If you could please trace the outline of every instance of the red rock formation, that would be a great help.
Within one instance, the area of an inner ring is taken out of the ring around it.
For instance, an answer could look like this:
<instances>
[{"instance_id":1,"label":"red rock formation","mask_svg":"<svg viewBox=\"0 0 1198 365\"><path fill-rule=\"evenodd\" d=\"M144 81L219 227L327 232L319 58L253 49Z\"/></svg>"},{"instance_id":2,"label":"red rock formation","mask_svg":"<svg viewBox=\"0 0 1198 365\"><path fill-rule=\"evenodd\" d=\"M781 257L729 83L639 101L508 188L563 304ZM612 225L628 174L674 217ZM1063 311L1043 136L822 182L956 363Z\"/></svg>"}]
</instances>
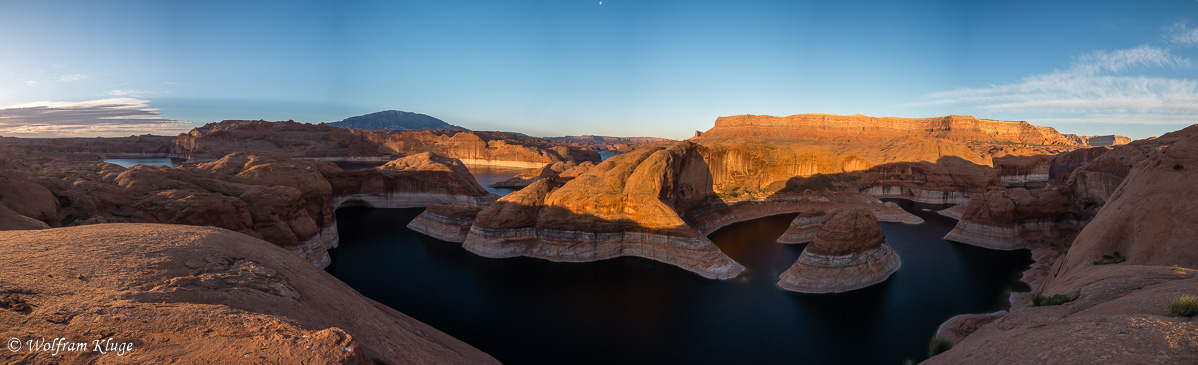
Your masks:
<instances>
[{"instance_id":1,"label":"red rock formation","mask_svg":"<svg viewBox=\"0 0 1198 365\"><path fill-rule=\"evenodd\" d=\"M979 199L974 199L966 209L958 225L945 239L997 249L1012 249L1034 247L1029 243L1040 242L1066 244L1087 223L1106 202L1135 164L1142 162L1157 151L1189 136L1198 134L1198 126L1192 126L1181 131L1170 133L1159 138L1137 141L1116 148L1099 147L1074 151L1054 157L1049 168L1050 190L1029 192L1019 189L992 191Z\"/></svg>"},{"instance_id":2,"label":"red rock formation","mask_svg":"<svg viewBox=\"0 0 1198 365\"><path fill-rule=\"evenodd\" d=\"M1095 210L1106 202L1108 198L1137 163L1144 160L1154 152L1171 144L1184 137L1198 132L1198 126L1191 126L1182 130L1165 134L1158 138L1134 141L1126 145L1115 148L1094 158L1088 163L1072 172L1063 185L1067 193L1075 199L1075 203L1089 210Z\"/></svg>"},{"instance_id":3,"label":"red rock formation","mask_svg":"<svg viewBox=\"0 0 1198 365\"><path fill-rule=\"evenodd\" d=\"M640 256L675 265L709 278L731 278L745 269L726 256L712 243L684 222L677 213L711 195L712 182L704 159L705 147L684 141L669 148L648 148L613 157L563 185L543 179L518 192L510 194L480 213L464 244L468 250L489 257L529 256L556 261L592 261L621 256Z\"/></svg>"},{"instance_id":4,"label":"red rock formation","mask_svg":"<svg viewBox=\"0 0 1198 365\"><path fill-rule=\"evenodd\" d=\"M152 224L102 224L79 227L0 233L0 336L24 340L62 336L92 345L91 340L109 338L118 343L132 343L132 349L122 353L28 351L27 347L0 352L0 363L42 364L107 362L150 363L306 363L341 364L394 363L498 363L490 356L437 330L366 298L340 281L270 243L224 229Z\"/></svg>"},{"instance_id":5,"label":"red rock formation","mask_svg":"<svg viewBox=\"0 0 1198 365\"><path fill-rule=\"evenodd\" d=\"M848 116L825 114L801 114L785 117L742 115L717 118L714 128L702 134L701 139L742 138L787 138L804 140L829 139L848 137L863 139L890 139L894 138L941 139L964 142L983 142L987 143L1002 142L1038 145L1078 145L1052 128L1035 126L1027 123L980 119L967 116L951 116L936 118L904 118L888 117L878 118L859 115Z\"/></svg>"},{"instance_id":6,"label":"red rock formation","mask_svg":"<svg viewBox=\"0 0 1198 365\"><path fill-rule=\"evenodd\" d=\"M1193 243L1198 217L1192 207L1198 203L1198 193L1193 182L1198 180L1198 173L1189 167L1198 163L1198 128L1191 128L1168 134L1150 148L1142 141L1116 148L1098 158L1085 171L1098 172L1100 167L1119 167L1118 161L1136 156L1137 161L1105 201L1092 221L1076 236L1066 255L1045 272L1044 280L1033 282L1033 288L1046 295L1061 294L1074 299L1068 303L1049 307L1032 307L1026 298L1015 301L1011 312L971 331L950 350L929 360L930 364L951 364L973 362L1035 363L1050 359L1062 363L1198 363L1198 324L1185 317L1176 317L1169 312L1169 303L1179 295L1198 292L1198 281L1192 269L1198 265L1198 248ZM1100 264L1095 262L1117 251L1127 260L1121 263Z\"/></svg>"},{"instance_id":7,"label":"red rock formation","mask_svg":"<svg viewBox=\"0 0 1198 365\"><path fill-rule=\"evenodd\" d=\"M629 152L633 150L645 147L658 146L667 146L677 141L663 138L651 137L621 137L601 136L585 135L583 136L545 137L545 139L564 144L577 147L584 147L599 150L605 150L623 152Z\"/></svg>"},{"instance_id":8,"label":"red rock formation","mask_svg":"<svg viewBox=\"0 0 1198 365\"><path fill-rule=\"evenodd\" d=\"M47 227L47 224L53 224L58 222L59 203L51 192L33 180L34 174L33 168L15 160L0 158L0 229L35 229Z\"/></svg>"},{"instance_id":9,"label":"red rock formation","mask_svg":"<svg viewBox=\"0 0 1198 365\"><path fill-rule=\"evenodd\" d=\"M805 212L801 213L793 220L788 229L778 238L777 242L787 244L807 243L812 241L815 237L823 220L827 218L828 212L819 211L817 212Z\"/></svg>"},{"instance_id":10,"label":"red rock formation","mask_svg":"<svg viewBox=\"0 0 1198 365\"><path fill-rule=\"evenodd\" d=\"M333 183L332 192L336 197L335 206L369 206L379 208L400 208L423 207L433 203L452 203L465 206L482 206L496 198L479 185L462 162L458 160L426 152L394 160L377 168L349 171L339 171L330 173L330 179Z\"/></svg>"},{"instance_id":11,"label":"red rock formation","mask_svg":"<svg viewBox=\"0 0 1198 365\"><path fill-rule=\"evenodd\" d=\"M800 257L787 271L780 275L777 285L786 290L805 293L834 293L855 290L882 282L900 268L901 262L887 243L877 219L867 210L859 208L834 212L822 223L811 244L806 247Z\"/></svg>"},{"instance_id":12,"label":"red rock formation","mask_svg":"<svg viewBox=\"0 0 1198 365\"><path fill-rule=\"evenodd\" d=\"M1084 215L1080 210L1070 204L1069 199L1056 190L1029 190L1021 188L992 190L975 199L968 204L954 229L946 235L944 239L992 249L1009 250L1026 248L1037 242L1062 242L1071 239L1084 224Z\"/></svg>"},{"instance_id":13,"label":"red rock formation","mask_svg":"<svg viewBox=\"0 0 1198 365\"><path fill-rule=\"evenodd\" d=\"M4 137L0 137L0 152L7 151L13 155L50 154L89 154L109 158L134 157L166 157L170 151L172 137L166 136L143 135L137 136L110 138L99 137L95 138L69 138L35 139Z\"/></svg>"},{"instance_id":14,"label":"red rock formation","mask_svg":"<svg viewBox=\"0 0 1198 365\"><path fill-rule=\"evenodd\" d=\"M600 161L597 152L567 146L542 139L504 132L351 130L324 125L316 125L291 122L241 121L224 121L219 123L211 123L174 138L171 156L200 161L215 159L232 152L249 151L315 159L356 161L361 160L387 161L403 156L427 152L458 159L468 164L484 164L531 168L562 161Z\"/></svg>"},{"instance_id":15,"label":"red rock formation","mask_svg":"<svg viewBox=\"0 0 1198 365\"><path fill-rule=\"evenodd\" d=\"M1091 148L1081 149L1063 153L1053 156L1049 169L1049 178L1048 185L1056 187L1064 185L1075 170L1088 164L1110 150L1112 148L1106 147L1095 147Z\"/></svg>"},{"instance_id":16,"label":"red rock formation","mask_svg":"<svg viewBox=\"0 0 1198 365\"><path fill-rule=\"evenodd\" d=\"M1162 266L1181 265L1185 267L1198 267L1198 248L1193 243L1198 234L1198 213L1192 204L1198 201L1198 133L1192 133L1163 148L1153 151L1133 168L1108 198L1108 202L1077 237L1061 265L1058 277L1067 276L1074 270L1091 266L1096 259L1118 252L1125 256L1128 264Z\"/></svg>"},{"instance_id":17,"label":"red rock formation","mask_svg":"<svg viewBox=\"0 0 1198 365\"><path fill-rule=\"evenodd\" d=\"M473 225L476 217L483 208L478 206L464 206L434 203L429 205L421 214L408 223L406 227L420 233L443 241L454 242L463 242L467 239L470 229Z\"/></svg>"},{"instance_id":18,"label":"red rock formation","mask_svg":"<svg viewBox=\"0 0 1198 365\"><path fill-rule=\"evenodd\" d=\"M165 223L221 227L266 240L287 249L321 267L329 263L327 250L339 244L333 210L340 206L357 204L381 207L420 207L436 203L481 207L496 198L480 187L460 161L426 153L402 158L375 169L344 172L331 163L243 153L234 153L212 162L173 168L161 166L136 166L128 169L112 164L63 164L52 161L35 166L18 165L10 160L0 160L0 179L9 182L0 186L0 229L35 229L50 226L124 222L133 223Z\"/></svg>"},{"instance_id":19,"label":"red rock formation","mask_svg":"<svg viewBox=\"0 0 1198 365\"><path fill-rule=\"evenodd\" d=\"M1104 136L1087 136L1083 137L1086 141L1086 145L1093 146L1118 146L1130 143L1131 139L1125 136L1111 135L1106 135Z\"/></svg>"},{"instance_id":20,"label":"red rock formation","mask_svg":"<svg viewBox=\"0 0 1198 365\"><path fill-rule=\"evenodd\" d=\"M518 174L510 179L491 184L490 187L499 188L515 188L517 189L525 187L540 179L560 177L568 180L584 173L595 165L588 161L580 164L572 162L559 162L536 169L531 169Z\"/></svg>"},{"instance_id":21,"label":"red rock formation","mask_svg":"<svg viewBox=\"0 0 1198 365\"><path fill-rule=\"evenodd\" d=\"M1030 156L1006 156L994 158L994 167L1003 186L1010 187L1037 188L1045 187L1049 182L1052 163L1055 158L1050 155L1034 155Z\"/></svg>"},{"instance_id":22,"label":"red rock formation","mask_svg":"<svg viewBox=\"0 0 1198 365\"><path fill-rule=\"evenodd\" d=\"M852 174L859 177L860 193L883 198L902 198L924 203L943 204L967 204L973 196L999 184L999 177L993 169L954 157L944 157L934 163L922 162L905 162L884 164L870 169Z\"/></svg>"}]
</instances>

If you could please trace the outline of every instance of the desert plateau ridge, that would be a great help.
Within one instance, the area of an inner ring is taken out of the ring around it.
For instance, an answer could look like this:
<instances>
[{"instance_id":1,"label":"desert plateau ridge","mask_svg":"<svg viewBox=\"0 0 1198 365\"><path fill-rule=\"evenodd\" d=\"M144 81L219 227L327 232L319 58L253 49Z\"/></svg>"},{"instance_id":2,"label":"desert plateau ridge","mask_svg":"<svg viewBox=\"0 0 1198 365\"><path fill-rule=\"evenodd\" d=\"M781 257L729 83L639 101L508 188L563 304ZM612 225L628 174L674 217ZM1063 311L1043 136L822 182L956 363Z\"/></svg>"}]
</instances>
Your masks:
<instances>
[{"instance_id":1,"label":"desert plateau ridge","mask_svg":"<svg viewBox=\"0 0 1198 365\"><path fill-rule=\"evenodd\" d=\"M525 257L574 263L634 255L658 261L713 279L732 279L745 270L706 237L727 224L786 213L800 213L785 237L796 242L819 237L823 222L844 209L884 222L918 223L920 219L879 197L957 205L941 213L960 220L945 239L992 249L1031 249L1036 262L1023 276L1033 292L1013 294L1007 312L957 317L942 326L940 335L955 346L929 360L933 363L1041 362L1051 357L1059 363L1132 362L1190 363L1198 360L1198 330L1190 318L1169 315L1168 300L1198 291L1191 268L1198 266L1198 248L1193 245L1198 126L1137 142L1118 136L1080 137L1029 124L956 116L916 119L806 114L787 117L741 116L719 118L712 129L686 141L636 140L646 146L600 161L591 145L497 132L355 130L290 122L232 121L210 124L170 139L139 137L72 144L6 139L0 146L8 155L0 163L0 229L34 229L36 234L5 233L0 243L23 248L5 254L4 293L10 332L25 329L81 331L107 309L150 320L165 310L189 312L177 323L150 323L129 333L206 321L218 310L232 310L279 335L266 340L240 337L247 329L232 329L220 340L247 351L300 337L322 350L306 358L334 362L492 362L485 354L357 294L318 269L338 242L333 212L342 206L427 207L408 227L485 257ZM520 179L524 187L502 198L486 192L466 169L467 163L537 168ZM147 166L123 168L78 153L161 153L192 160L179 168ZM395 328L369 327L313 314L333 297L348 299ZM118 273L133 273L127 285L97 288L94 297L66 296L60 282L44 278L56 269L69 280L108 280ZM105 254L70 260L74 266L64 270L29 251L35 247L60 251L63 244L86 244ZM376 160L387 163L374 169L344 171L326 160ZM181 347L139 354L149 361L179 355L188 341ZM1067 296L1068 303L1044 307L1034 294ZM398 341L428 351L396 353L387 346ZM129 303L119 308L90 300L107 295ZM97 243L105 236L122 237L123 245ZM866 251L886 247L871 236ZM154 300L183 304L168 310ZM217 299L198 299L197 293L213 293ZM131 247L146 247L134 255L123 255ZM122 266L103 266L120 256ZM162 339L138 338L146 346ZM1103 262L1104 256L1122 258L1121 262ZM37 356L13 361L49 361ZM264 305L278 310L255 312Z\"/></svg>"}]
</instances>

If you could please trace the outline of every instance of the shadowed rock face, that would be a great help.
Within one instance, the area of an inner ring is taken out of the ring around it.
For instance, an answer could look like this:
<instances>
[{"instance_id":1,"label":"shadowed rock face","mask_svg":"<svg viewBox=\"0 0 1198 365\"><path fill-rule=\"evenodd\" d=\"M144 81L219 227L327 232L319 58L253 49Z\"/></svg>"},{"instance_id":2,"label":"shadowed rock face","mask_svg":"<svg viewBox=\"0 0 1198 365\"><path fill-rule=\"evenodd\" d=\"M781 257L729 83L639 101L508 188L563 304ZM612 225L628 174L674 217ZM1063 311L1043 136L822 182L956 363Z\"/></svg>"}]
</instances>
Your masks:
<instances>
[{"instance_id":1,"label":"shadowed rock face","mask_svg":"<svg viewBox=\"0 0 1198 365\"><path fill-rule=\"evenodd\" d=\"M1198 173L1189 167L1198 163L1198 125L1153 140L1137 141L1111 150L1076 172L1071 180L1097 182L1095 175L1104 173L1118 180L1116 187L1109 190L1100 184L1085 184L1062 190L1081 194L1080 203L1104 201L1093 218L1076 236L1063 258L1050 262L1041 277L1032 282L1033 289L1046 295L1063 294L1073 298L1072 302L1050 307L1032 307L1027 297L1015 297L1011 311L971 330L948 351L929 360L931 364L986 363L1036 363L1051 359L1062 364L1119 363L1165 363L1188 364L1198 362L1198 323L1187 317L1177 317L1169 313L1169 303L1179 295L1198 293L1198 246L1193 245L1198 219L1192 206L1198 203ZM1121 263L1097 264L1098 259L1118 251L1127 260ZM1134 162L1125 174L1121 173L1125 163Z\"/></svg>"},{"instance_id":2,"label":"shadowed rock face","mask_svg":"<svg viewBox=\"0 0 1198 365\"><path fill-rule=\"evenodd\" d=\"M559 162L536 169L527 170L507 180L497 182L490 185L490 187L497 188L522 188L527 186L540 179L560 177L565 180L571 179L580 175L596 165L588 161L583 163L565 162Z\"/></svg>"},{"instance_id":3,"label":"shadowed rock face","mask_svg":"<svg viewBox=\"0 0 1198 365\"><path fill-rule=\"evenodd\" d=\"M51 357L52 352L2 351L0 362L28 364L85 363L111 361L138 363L318 363L322 364L497 363L492 357L435 329L366 298L328 274L272 244L249 236L217 228L154 224L101 224L20 232L0 232L0 320L0 336L18 338L65 336L77 342L110 337L117 342L133 342L132 350L119 357L115 353L63 352Z\"/></svg>"},{"instance_id":4,"label":"shadowed rock face","mask_svg":"<svg viewBox=\"0 0 1198 365\"><path fill-rule=\"evenodd\" d=\"M1037 242L1062 245L1072 241L1074 237L1097 213L1115 193L1133 168L1157 153L1180 141L1198 134L1198 126L1192 126L1182 130L1166 134L1159 138L1136 141L1115 148L1103 147L1077 150L1055 156L1050 164L1050 184L1047 190L994 189L969 202L958 224L945 238L954 241L995 249L1035 248Z\"/></svg>"},{"instance_id":5,"label":"shadowed rock face","mask_svg":"<svg viewBox=\"0 0 1198 365\"><path fill-rule=\"evenodd\" d=\"M1138 265L1198 267L1198 247L1195 243L1198 236L1198 211L1192 203L1198 202L1198 133L1194 133L1150 154L1135 166L1109 197L1108 202L1078 235L1060 267L1059 277L1066 277L1074 270L1091 266L1094 261L1118 251L1126 258L1126 263Z\"/></svg>"},{"instance_id":6,"label":"shadowed rock face","mask_svg":"<svg viewBox=\"0 0 1198 365\"><path fill-rule=\"evenodd\" d=\"M827 218L821 225L812 243L808 245L793 266L781 275L777 286L787 290L806 293L831 293L848 291L862 288L884 281L901 266L899 258L887 244L878 221L869 211L863 209L840 210Z\"/></svg>"},{"instance_id":7,"label":"shadowed rock face","mask_svg":"<svg viewBox=\"0 0 1198 365\"><path fill-rule=\"evenodd\" d=\"M994 166L1003 186L1009 187L1040 188L1046 186L1050 179L1050 172L1054 156L1048 155L1036 155L1032 156L1002 156L994 159Z\"/></svg>"},{"instance_id":8,"label":"shadowed rock face","mask_svg":"<svg viewBox=\"0 0 1198 365\"><path fill-rule=\"evenodd\" d=\"M883 198L902 198L924 203L941 204L961 204L969 202L972 197L1000 184L998 177L994 169L980 165L955 157L942 157L934 163L924 162L898 162L876 166L864 171L851 174L859 177L860 193Z\"/></svg>"},{"instance_id":9,"label":"shadowed rock face","mask_svg":"<svg viewBox=\"0 0 1198 365\"><path fill-rule=\"evenodd\" d=\"M871 250L883 245L886 241L877 220L870 212L863 209L853 209L838 212L829 217L826 222L822 223L812 243L804 250L812 253L830 256L838 256Z\"/></svg>"},{"instance_id":10,"label":"shadowed rock face","mask_svg":"<svg viewBox=\"0 0 1198 365\"><path fill-rule=\"evenodd\" d=\"M368 206L378 208L402 208L423 207L433 203L450 203L470 207L480 207L497 198L477 183L473 176L461 161L426 152L394 160L376 168L350 171L336 171L329 174L336 206L340 207L345 206Z\"/></svg>"},{"instance_id":11,"label":"shadowed rock face","mask_svg":"<svg viewBox=\"0 0 1198 365\"><path fill-rule=\"evenodd\" d=\"M71 138L33 139L6 137L0 137L0 153L8 153L16 155L57 154L88 154L109 158L132 157L166 157L170 151L172 137L166 136L142 135L138 136L107 138Z\"/></svg>"},{"instance_id":12,"label":"shadowed rock face","mask_svg":"<svg viewBox=\"0 0 1198 365\"><path fill-rule=\"evenodd\" d=\"M1084 224L1085 215L1082 211L1070 203L1068 197L1056 190L1031 190L1017 188L1013 189L995 189L979 196L968 204L954 229L946 235L944 239L992 249L1009 250L1026 248L1038 242L1056 242L1070 239Z\"/></svg>"},{"instance_id":13,"label":"shadowed rock face","mask_svg":"<svg viewBox=\"0 0 1198 365\"><path fill-rule=\"evenodd\" d=\"M1127 144L1131 142L1131 139L1127 137L1114 135L1106 135L1104 136L1082 136L1085 140L1087 145L1092 146L1117 146Z\"/></svg>"}]
</instances>

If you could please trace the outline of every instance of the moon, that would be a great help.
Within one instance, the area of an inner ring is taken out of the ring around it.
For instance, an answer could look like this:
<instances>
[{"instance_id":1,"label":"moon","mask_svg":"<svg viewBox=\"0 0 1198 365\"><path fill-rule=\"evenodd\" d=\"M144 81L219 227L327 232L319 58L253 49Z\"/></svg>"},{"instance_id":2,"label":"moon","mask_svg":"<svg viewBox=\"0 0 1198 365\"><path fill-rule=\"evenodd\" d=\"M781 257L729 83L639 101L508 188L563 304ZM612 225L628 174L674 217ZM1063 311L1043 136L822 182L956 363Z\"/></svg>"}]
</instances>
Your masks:
<instances>
[{"instance_id":1,"label":"moon","mask_svg":"<svg viewBox=\"0 0 1198 365\"><path fill-rule=\"evenodd\" d=\"M603 2L601 1L599 1L599 5L602 5Z\"/></svg>"}]
</instances>

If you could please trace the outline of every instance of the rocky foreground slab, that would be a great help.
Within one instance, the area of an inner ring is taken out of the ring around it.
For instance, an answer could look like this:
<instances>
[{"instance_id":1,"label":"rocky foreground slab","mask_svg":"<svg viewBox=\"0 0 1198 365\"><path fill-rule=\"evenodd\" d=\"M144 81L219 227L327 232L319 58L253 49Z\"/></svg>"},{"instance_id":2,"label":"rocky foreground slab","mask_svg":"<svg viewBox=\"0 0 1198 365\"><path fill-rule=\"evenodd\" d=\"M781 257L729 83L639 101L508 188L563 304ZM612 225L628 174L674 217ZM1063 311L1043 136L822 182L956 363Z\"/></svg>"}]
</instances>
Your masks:
<instances>
[{"instance_id":1,"label":"rocky foreground slab","mask_svg":"<svg viewBox=\"0 0 1198 365\"><path fill-rule=\"evenodd\" d=\"M278 363L284 364L451 363L498 363L490 356L433 328L364 297L337 279L277 246L246 235L219 228L156 224L100 224L33 231L0 231L0 338L21 340L18 347L0 351L0 362L30 364L86 363ZM88 344L87 351L43 351L22 341L61 338ZM132 344L123 354L95 352L92 341L112 339L109 343Z\"/></svg>"}]
</instances>

